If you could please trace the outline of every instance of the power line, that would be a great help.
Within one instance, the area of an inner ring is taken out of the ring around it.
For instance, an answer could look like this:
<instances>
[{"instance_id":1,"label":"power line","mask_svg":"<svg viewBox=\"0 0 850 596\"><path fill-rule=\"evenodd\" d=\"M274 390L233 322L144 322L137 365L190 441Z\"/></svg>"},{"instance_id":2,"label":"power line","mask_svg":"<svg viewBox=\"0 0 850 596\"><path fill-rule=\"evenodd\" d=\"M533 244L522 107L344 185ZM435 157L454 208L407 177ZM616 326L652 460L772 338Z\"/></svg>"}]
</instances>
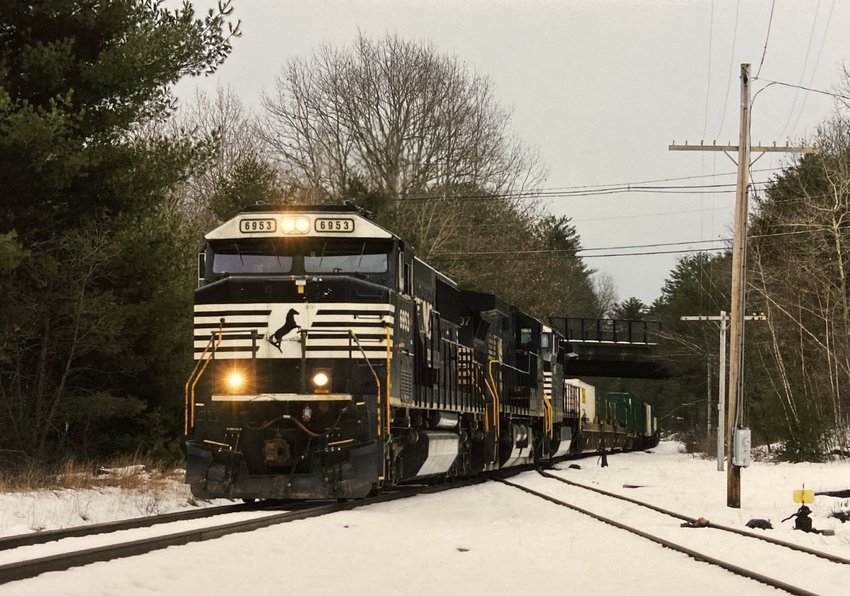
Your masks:
<instances>
[{"instance_id":1,"label":"power line","mask_svg":"<svg viewBox=\"0 0 850 596\"><path fill-rule=\"evenodd\" d=\"M606 183L590 185L585 185L562 187L551 187L540 190L546 191L575 190L579 190L614 187L637 186L669 182L675 182L711 178L713 179L720 176L738 176L736 171L727 172L695 175L657 179L644 180L631 182ZM783 167L771 167L750 170L754 172L764 173L762 172L782 171Z\"/></svg>"},{"instance_id":2,"label":"power line","mask_svg":"<svg viewBox=\"0 0 850 596\"><path fill-rule=\"evenodd\" d=\"M555 198L576 198L629 193L686 194L722 194L735 192L735 183L724 184L689 185L651 186L640 186L624 185L607 187L591 188L584 190L534 190L509 193L488 193L448 194L439 196L419 195L409 196L401 201L420 201L461 200L471 201L476 200L489 200Z\"/></svg>"},{"instance_id":3,"label":"power line","mask_svg":"<svg viewBox=\"0 0 850 596\"><path fill-rule=\"evenodd\" d=\"M546 257L558 255L579 256L579 253L584 253L590 251L601 251L628 250L648 248L653 248L722 242L728 242L728 239L719 239L715 240L708 240L632 245L575 249L544 249L522 250L502 250L467 252L463 251L432 254L429 259L440 258L444 259L456 257L499 256L539 255ZM637 254L656 254L654 253L622 253L615 256L629 256ZM710 247L698 250L723 250L728 247ZM689 249L685 251L671 251L674 252L686 252L699 251L696 249ZM582 258L595 257L600 255L582 255Z\"/></svg>"},{"instance_id":4,"label":"power line","mask_svg":"<svg viewBox=\"0 0 850 596\"><path fill-rule=\"evenodd\" d=\"M631 214L631 215L614 216L598 218L578 219L570 219L570 223L576 223L604 221L623 219L632 219L640 217L650 217L670 215L677 215L693 213L703 213L707 211L723 211L728 210L728 207L714 207L710 209L683 210L675 211Z\"/></svg>"},{"instance_id":5,"label":"power line","mask_svg":"<svg viewBox=\"0 0 850 596\"><path fill-rule=\"evenodd\" d=\"M526 257L547 258L560 255L581 257L582 259L608 257L639 256L670 254L692 253L729 250L729 244L732 238L718 238L718 239L632 245L569 249L500 250L494 251L479 251L473 252L463 251L440 253L429 256L429 260L466 260L477 258L484 260L495 260L495 257ZM632 252L624 253L592 254L583 254L590 251L612 251L667 247L713 243L723 242L725 246L695 248L680 250ZM749 240L819 233L821 230L796 230L792 231L750 235Z\"/></svg>"},{"instance_id":6,"label":"power line","mask_svg":"<svg viewBox=\"0 0 850 596\"><path fill-rule=\"evenodd\" d=\"M686 241L680 242L661 243L638 245L615 246L611 247L588 248L582 249L579 252L606 250L621 250L641 248L654 248L666 246L675 246L696 244L713 243L722 241L727 242L732 239L715 239L711 240Z\"/></svg>"},{"instance_id":7,"label":"power line","mask_svg":"<svg viewBox=\"0 0 850 596\"><path fill-rule=\"evenodd\" d=\"M787 120L779 136L782 136L790 123L797 101L799 95L800 85L802 84L805 74L807 64L812 42L820 4L820 0L818 0L813 21L806 53L804 59L803 68L797 86L796 84L797 91L795 94L791 109Z\"/></svg>"},{"instance_id":8,"label":"power line","mask_svg":"<svg viewBox=\"0 0 850 596\"><path fill-rule=\"evenodd\" d=\"M770 15L767 30L766 38L761 59L759 65L755 78L757 79L759 75L764 62L768 45L770 35L773 16L774 15L775 3L776 0L773 0L771 7Z\"/></svg>"},{"instance_id":9,"label":"power line","mask_svg":"<svg viewBox=\"0 0 850 596\"><path fill-rule=\"evenodd\" d=\"M729 69L727 89L725 96L720 126L716 136L720 136L725 119L728 103L729 95L729 91L731 87L731 82L733 79L732 75L734 63L735 51L737 35L737 29L740 4L740 0L736 4L735 26L734 26L732 47L730 59L730 67Z\"/></svg>"},{"instance_id":10,"label":"power line","mask_svg":"<svg viewBox=\"0 0 850 596\"><path fill-rule=\"evenodd\" d=\"M835 0L832 0L829 13L827 17L826 25L822 35L819 49L808 84L810 87L814 80L825 43L827 34L835 4ZM794 123L789 134L793 134L802 115L803 114L806 102L809 96L805 95L800 110Z\"/></svg>"},{"instance_id":11,"label":"power line","mask_svg":"<svg viewBox=\"0 0 850 596\"><path fill-rule=\"evenodd\" d=\"M713 31L714 9L714 0L711 0L711 9L709 35L708 62L708 77L706 87L705 109L704 120L704 128L702 136L704 139L707 129L708 122L709 104L711 81L711 61L713 41Z\"/></svg>"},{"instance_id":12,"label":"power line","mask_svg":"<svg viewBox=\"0 0 850 596\"><path fill-rule=\"evenodd\" d=\"M459 253L453 256L431 255L427 260L432 261L440 260L464 261L472 260L481 261L502 261L507 256L523 259L534 259L549 258L556 255L557 251L530 251L526 252L516 251L515 252L493 253ZM628 253L616 253L592 255L581 255L582 259L646 256L693 253L715 251L726 251L728 247L708 247L700 249L690 249L659 251L652 251Z\"/></svg>"},{"instance_id":13,"label":"power line","mask_svg":"<svg viewBox=\"0 0 850 596\"><path fill-rule=\"evenodd\" d=\"M766 82L770 85L778 85L797 89L821 94L844 100L850 100L850 96L848 96L832 92L825 91L808 87L767 79L762 78L761 80Z\"/></svg>"},{"instance_id":14,"label":"power line","mask_svg":"<svg viewBox=\"0 0 850 596\"><path fill-rule=\"evenodd\" d=\"M683 215L708 211L728 211L729 207L717 207L710 209L699 209L668 211L664 212L639 213L626 215L576 219L569 217L569 224L606 221L675 215ZM454 229L479 231L484 230L494 230L503 229L504 224L497 221L492 222L470 223L462 223L454 227Z\"/></svg>"},{"instance_id":15,"label":"power line","mask_svg":"<svg viewBox=\"0 0 850 596\"><path fill-rule=\"evenodd\" d=\"M549 197L566 196L594 196L598 194L616 194L611 191L621 192L656 192L653 187L647 187L646 185L668 182L674 182L694 180L724 176L737 176L737 172L725 172L719 173L695 175L636 181L637 182L606 183L594 185L585 185L562 187L553 187L524 191L501 193L478 193L440 194L439 196L413 195L402 200L434 200L468 198L497 199ZM665 189L658 192L674 192L678 189L692 190L696 189L717 187L719 185L694 185L688 186L670 185L658 188ZM782 171L783 167L771 167L751 170L758 173ZM728 187L731 183L720 186Z\"/></svg>"}]
</instances>

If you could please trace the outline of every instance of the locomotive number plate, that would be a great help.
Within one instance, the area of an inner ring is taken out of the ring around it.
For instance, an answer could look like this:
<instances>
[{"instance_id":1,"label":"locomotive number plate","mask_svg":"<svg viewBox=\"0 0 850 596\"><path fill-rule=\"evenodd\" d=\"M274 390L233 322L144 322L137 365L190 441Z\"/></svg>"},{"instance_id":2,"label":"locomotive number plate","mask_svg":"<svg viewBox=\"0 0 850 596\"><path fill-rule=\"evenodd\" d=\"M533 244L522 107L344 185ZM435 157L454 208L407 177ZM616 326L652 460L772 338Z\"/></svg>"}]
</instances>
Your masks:
<instances>
[{"instance_id":1,"label":"locomotive number plate","mask_svg":"<svg viewBox=\"0 0 850 596\"><path fill-rule=\"evenodd\" d=\"M347 233L354 232L355 228L355 223L353 219L333 218L316 218L314 224L316 232L334 232Z\"/></svg>"},{"instance_id":2,"label":"locomotive number plate","mask_svg":"<svg viewBox=\"0 0 850 596\"><path fill-rule=\"evenodd\" d=\"M241 219L239 222L239 230L243 233L251 233L274 232L276 229L276 220L270 218L268 219Z\"/></svg>"}]
</instances>

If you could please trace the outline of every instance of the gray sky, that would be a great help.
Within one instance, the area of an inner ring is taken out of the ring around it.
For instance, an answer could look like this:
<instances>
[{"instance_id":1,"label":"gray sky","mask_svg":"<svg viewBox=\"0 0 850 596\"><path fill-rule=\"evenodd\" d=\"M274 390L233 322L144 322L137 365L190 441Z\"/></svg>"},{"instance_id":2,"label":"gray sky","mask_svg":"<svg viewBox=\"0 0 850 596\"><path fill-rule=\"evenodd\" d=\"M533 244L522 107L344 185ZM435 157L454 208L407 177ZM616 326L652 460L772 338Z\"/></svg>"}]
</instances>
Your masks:
<instances>
[{"instance_id":1,"label":"gray sky","mask_svg":"<svg viewBox=\"0 0 850 596\"><path fill-rule=\"evenodd\" d=\"M234 0L236 18L241 18L243 36L235 41L233 53L217 74L199 82L206 91L219 84L232 86L247 106L257 108L263 90L271 91L280 68L290 58L308 53L322 43L350 44L359 30L376 38L388 32L433 43L440 52L453 54L493 80L500 101L514 109L513 126L518 138L537 148L550 173L543 188L550 191L700 176L704 177L649 185L735 184L735 164L722 153L669 152L668 144L700 141L737 144L741 62L751 62L753 76L759 71L766 39L767 49L753 95L772 81L834 92L845 60L850 64L850 3L845 0L733 0L586 0L580 1L462 0L374 0L347 2L340 0ZM558 195L548 201L551 213L572 217L586 249L606 248L583 253L587 266L612 276L620 299L635 296L651 304L681 254L626 256L593 256L692 249L713 245L701 242L731 237L735 188L729 186L721 193L681 192L651 193L633 192L590 196ZM773 84L754 99L752 143L799 143L834 110L832 97ZM768 180L792 156L768 153L752 166L756 183ZM686 243L679 245L626 249L622 246ZM195 0L197 9L210 5L209 0Z\"/></svg>"}]
</instances>

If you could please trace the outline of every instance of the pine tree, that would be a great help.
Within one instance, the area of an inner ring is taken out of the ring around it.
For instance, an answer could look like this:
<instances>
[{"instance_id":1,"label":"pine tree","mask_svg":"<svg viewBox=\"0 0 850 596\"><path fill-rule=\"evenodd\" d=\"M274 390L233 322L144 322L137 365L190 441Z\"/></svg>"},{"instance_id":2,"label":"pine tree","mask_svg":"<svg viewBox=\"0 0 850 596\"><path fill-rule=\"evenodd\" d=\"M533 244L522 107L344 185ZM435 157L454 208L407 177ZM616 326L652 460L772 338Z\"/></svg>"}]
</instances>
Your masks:
<instances>
[{"instance_id":1,"label":"pine tree","mask_svg":"<svg viewBox=\"0 0 850 596\"><path fill-rule=\"evenodd\" d=\"M164 7L162 0L6 0L0 4L0 184L4 196L0 212L0 265L9 271L0 280L0 446L40 455L92 448L110 450L138 439L146 415L161 418L167 400L180 400L175 368L185 366L176 355L185 349L186 317L172 314L173 308L191 297L191 274L186 271L188 241L170 195L174 186L207 161L214 149L215 138L141 137L137 133L146 123L167 118L174 104L168 87L183 77L213 72L227 56L239 26L230 22L231 6L226 2L199 19L188 2L175 11Z\"/></svg>"}]
</instances>

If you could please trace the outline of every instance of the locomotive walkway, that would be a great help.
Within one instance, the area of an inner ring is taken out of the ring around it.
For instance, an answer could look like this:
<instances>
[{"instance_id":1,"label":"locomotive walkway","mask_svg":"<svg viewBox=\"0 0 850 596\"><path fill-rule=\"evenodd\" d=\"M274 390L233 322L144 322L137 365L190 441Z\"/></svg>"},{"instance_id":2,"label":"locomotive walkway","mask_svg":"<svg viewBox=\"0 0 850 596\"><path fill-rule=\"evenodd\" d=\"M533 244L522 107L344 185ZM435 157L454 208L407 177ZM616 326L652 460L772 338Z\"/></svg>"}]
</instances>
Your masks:
<instances>
[{"instance_id":1,"label":"locomotive walkway","mask_svg":"<svg viewBox=\"0 0 850 596\"><path fill-rule=\"evenodd\" d=\"M552 317L549 324L567 339L568 360L565 369L566 377L604 377L658 379L667 379L670 375L657 353L657 348L661 335L661 324L656 321Z\"/></svg>"}]
</instances>

